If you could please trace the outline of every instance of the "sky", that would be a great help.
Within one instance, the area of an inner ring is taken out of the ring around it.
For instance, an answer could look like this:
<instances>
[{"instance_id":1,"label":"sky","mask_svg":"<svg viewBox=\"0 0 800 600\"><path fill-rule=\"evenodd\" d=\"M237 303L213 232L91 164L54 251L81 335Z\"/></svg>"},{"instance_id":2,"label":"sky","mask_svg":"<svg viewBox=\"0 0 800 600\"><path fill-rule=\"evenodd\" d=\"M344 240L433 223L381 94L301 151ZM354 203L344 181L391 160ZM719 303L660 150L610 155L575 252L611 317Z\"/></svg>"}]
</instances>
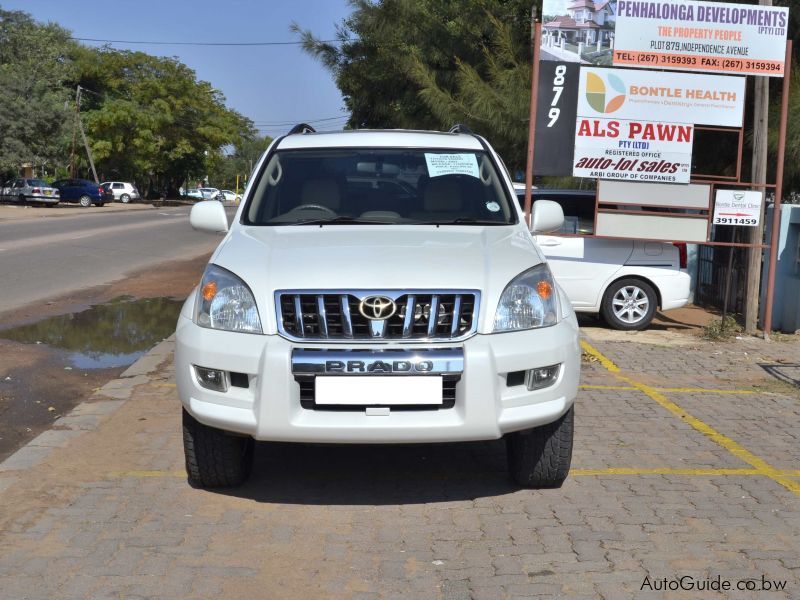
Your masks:
<instances>
[{"instance_id":1,"label":"sky","mask_svg":"<svg viewBox=\"0 0 800 600\"><path fill-rule=\"evenodd\" d=\"M1 0L0 5L4 10L23 10L42 22L55 22L71 31L74 37L137 41L232 42L298 41L298 35L290 31L291 22L296 22L304 29L310 29L319 39L335 39L335 25L350 13L347 0ZM199 47L193 46L138 44L113 44L113 48L143 51L155 55L176 57L196 71L198 78L209 82L226 96L227 105L253 120L261 133L275 136L287 132L292 126L287 124L337 118L311 123L318 129L340 129L346 118L343 101L330 73L314 58L305 53L299 45L279 46Z\"/></svg>"}]
</instances>

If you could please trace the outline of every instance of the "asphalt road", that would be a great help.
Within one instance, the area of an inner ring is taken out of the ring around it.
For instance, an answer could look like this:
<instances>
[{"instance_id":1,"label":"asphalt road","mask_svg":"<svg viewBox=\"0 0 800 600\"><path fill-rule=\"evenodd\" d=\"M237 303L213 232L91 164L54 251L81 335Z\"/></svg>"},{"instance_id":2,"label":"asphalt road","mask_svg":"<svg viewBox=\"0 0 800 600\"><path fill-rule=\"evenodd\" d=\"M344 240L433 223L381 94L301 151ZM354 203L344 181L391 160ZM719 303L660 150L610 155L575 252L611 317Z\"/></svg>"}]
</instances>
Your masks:
<instances>
[{"instance_id":1,"label":"asphalt road","mask_svg":"<svg viewBox=\"0 0 800 600\"><path fill-rule=\"evenodd\" d=\"M189 207L179 207L104 214L84 211L75 216L19 220L0 222L0 315L5 312L39 302L51 297L92 287L120 279L128 273L167 261L191 258L211 251L221 240L221 236L194 231L188 224ZM228 208L229 220L236 209Z\"/></svg>"}]
</instances>

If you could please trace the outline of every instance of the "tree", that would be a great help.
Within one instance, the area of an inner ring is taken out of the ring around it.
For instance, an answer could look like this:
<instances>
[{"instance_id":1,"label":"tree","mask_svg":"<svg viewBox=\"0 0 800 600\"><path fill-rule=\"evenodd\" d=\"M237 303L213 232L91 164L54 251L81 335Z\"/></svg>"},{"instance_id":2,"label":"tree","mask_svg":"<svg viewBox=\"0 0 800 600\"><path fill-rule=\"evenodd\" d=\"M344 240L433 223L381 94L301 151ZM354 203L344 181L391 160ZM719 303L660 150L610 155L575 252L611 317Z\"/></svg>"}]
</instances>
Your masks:
<instances>
[{"instance_id":1,"label":"tree","mask_svg":"<svg viewBox=\"0 0 800 600\"><path fill-rule=\"evenodd\" d=\"M351 0L353 14L337 26L338 44L323 43L294 23L293 30L300 33L306 50L318 58L334 75L351 115L350 127L446 129L461 120L489 138L511 162L523 161L527 111L519 108L526 106L530 77L530 2L521 0L386 0L376 3L365 0Z\"/></svg>"},{"instance_id":2,"label":"tree","mask_svg":"<svg viewBox=\"0 0 800 600\"><path fill-rule=\"evenodd\" d=\"M197 80L194 71L174 58L155 57L141 52L83 48L76 58L78 83L89 91L82 109L89 139L98 168L107 178L128 178L147 183L148 188L159 190L166 188L172 195L189 176L200 178L206 175L208 156L212 157L223 147L254 135L252 122L235 111L226 108L224 96L207 82Z\"/></svg>"},{"instance_id":3,"label":"tree","mask_svg":"<svg viewBox=\"0 0 800 600\"><path fill-rule=\"evenodd\" d=\"M0 171L16 173L23 163L30 163L35 167L46 167L49 172L62 163L69 133L69 106L64 104L70 95L64 84L70 74L69 56L76 46L70 39L69 32L54 24L38 24L24 12L0 10Z\"/></svg>"},{"instance_id":4,"label":"tree","mask_svg":"<svg viewBox=\"0 0 800 600\"><path fill-rule=\"evenodd\" d=\"M209 172L211 185L218 188L234 190L238 177L240 191L245 184L252 170L263 153L272 141L270 136L252 138L242 137L234 145L231 151L227 153L220 151L215 158Z\"/></svg>"}]
</instances>

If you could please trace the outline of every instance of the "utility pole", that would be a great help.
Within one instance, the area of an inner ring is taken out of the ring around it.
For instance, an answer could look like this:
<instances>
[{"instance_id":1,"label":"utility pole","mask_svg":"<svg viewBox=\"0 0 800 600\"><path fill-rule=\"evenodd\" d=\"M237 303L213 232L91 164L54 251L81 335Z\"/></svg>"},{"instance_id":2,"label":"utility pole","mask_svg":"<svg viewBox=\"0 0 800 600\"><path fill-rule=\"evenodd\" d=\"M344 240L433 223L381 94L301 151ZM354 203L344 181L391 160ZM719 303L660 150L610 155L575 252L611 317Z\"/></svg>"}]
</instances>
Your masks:
<instances>
[{"instance_id":1,"label":"utility pole","mask_svg":"<svg viewBox=\"0 0 800 600\"><path fill-rule=\"evenodd\" d=\"M99 181L91 153L85 133L80 115L80 105L82 89L80 85L77 86L76 108L77 118L80 131L91 169L94 177L95 183L99 184Z\"/></svg>"},{"instance_id":2,"label":"utility pole","mask_svg":"<svg viewBox=\"0 0 800 600\"><path fill-rule=\"evenodd\" d=\"M752 174L751 179L754 184L766 184L767 178L768 143L769 85L769 78L765 76L755 76L755 83L754 127L753 136L752 165ZM747 252L746 288L745 295L745 332L749 334L756 334L758 325L761 275L763 248L752 247ZM748 228L750 237L748 243L758 245L763 245L765 205L765 201L762 205L761 217L757 227ZM772 6L772 0L759 0L759 5ZM765 187L760 187L755 190L765 193Z\"/></svg>"}]
</instances>

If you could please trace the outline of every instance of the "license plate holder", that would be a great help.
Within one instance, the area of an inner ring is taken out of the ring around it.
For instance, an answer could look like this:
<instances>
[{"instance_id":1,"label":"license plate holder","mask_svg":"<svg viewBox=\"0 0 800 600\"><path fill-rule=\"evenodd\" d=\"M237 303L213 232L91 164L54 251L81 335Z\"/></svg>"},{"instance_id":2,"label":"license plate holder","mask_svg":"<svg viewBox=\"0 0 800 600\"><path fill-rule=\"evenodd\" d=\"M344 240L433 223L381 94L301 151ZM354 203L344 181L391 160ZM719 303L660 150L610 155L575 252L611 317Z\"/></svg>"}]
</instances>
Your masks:
<instances>
[{"instance_id":1,"label":"license plate holder","mask_svg":"<svg viewBox=\"0 0 800 600\"><path fill-rule=\"evenodd\" d=\"M439 406L443 405L443 377L436 375L424 376L316 376L315 381L315 404L322 406L403 406L416 405Z\"/></svg>"}]
</instances>

